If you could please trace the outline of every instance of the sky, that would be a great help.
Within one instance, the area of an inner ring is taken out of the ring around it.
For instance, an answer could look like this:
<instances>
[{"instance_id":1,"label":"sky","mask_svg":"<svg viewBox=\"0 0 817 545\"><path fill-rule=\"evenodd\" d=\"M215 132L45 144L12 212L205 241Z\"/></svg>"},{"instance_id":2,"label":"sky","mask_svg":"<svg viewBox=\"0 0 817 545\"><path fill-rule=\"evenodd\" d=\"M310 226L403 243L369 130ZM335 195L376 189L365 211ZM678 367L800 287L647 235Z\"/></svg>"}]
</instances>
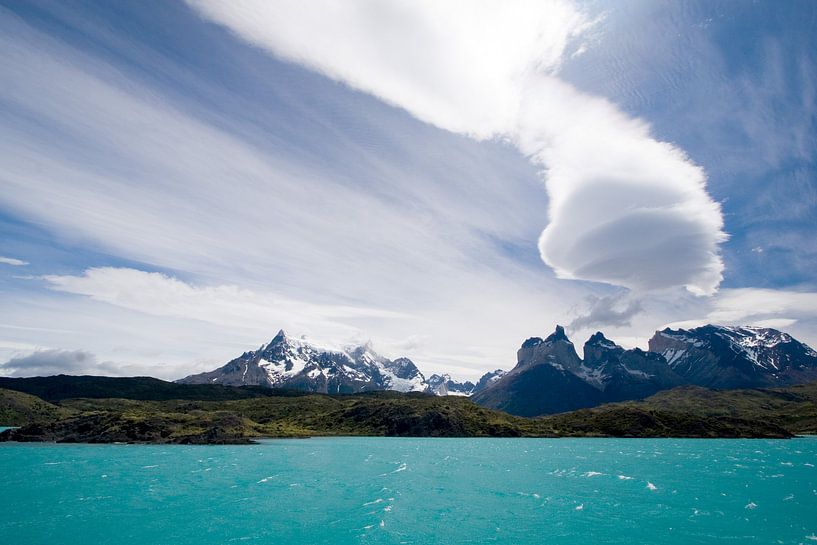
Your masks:
<instances>
[{"instance_id":1,"label":"sky","mask_svg":"<svg viewBox=\"0 0 817 545\"><path fill-rule=\"evenodd\" d=\"M426 375L441 371L466 380L515 364L515 352L525 337L546 335L562 323L578 348L597 329L625 347L642 346L656 329L712 323L777 327L817 347L817 4L809 1L769 2L540 1L232 0L86 2L0 2L0 374L22 376L70 373L155 376L169 380L213 368L271 339L280 328L335 348L370 341L384 356L409 356Z\"/></svg>"}]
</instances>

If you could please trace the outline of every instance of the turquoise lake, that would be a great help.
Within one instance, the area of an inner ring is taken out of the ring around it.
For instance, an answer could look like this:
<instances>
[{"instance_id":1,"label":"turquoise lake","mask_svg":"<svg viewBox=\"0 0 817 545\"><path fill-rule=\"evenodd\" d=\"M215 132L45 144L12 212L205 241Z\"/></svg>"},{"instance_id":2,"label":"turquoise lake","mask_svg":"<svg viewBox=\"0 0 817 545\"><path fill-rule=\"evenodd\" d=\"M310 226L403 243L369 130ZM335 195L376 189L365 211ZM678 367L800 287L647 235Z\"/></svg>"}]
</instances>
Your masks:
<instances>
[{"instance_id":1,"label":"turquoise lake","mask_svg":"<svg viewBox=\"0 0 817 545\"><path fill-rule=\"evenodd\" d=\"M784 441L744 440L318 438L298 440L270 440L254 446L176 446L0 444L0 469L4 475L0 503L0 541L4 544L214 544L237 543L310 544L460 544L487 543L524 544L817 543L817 437Z\"/></svg>"}]
</instances>

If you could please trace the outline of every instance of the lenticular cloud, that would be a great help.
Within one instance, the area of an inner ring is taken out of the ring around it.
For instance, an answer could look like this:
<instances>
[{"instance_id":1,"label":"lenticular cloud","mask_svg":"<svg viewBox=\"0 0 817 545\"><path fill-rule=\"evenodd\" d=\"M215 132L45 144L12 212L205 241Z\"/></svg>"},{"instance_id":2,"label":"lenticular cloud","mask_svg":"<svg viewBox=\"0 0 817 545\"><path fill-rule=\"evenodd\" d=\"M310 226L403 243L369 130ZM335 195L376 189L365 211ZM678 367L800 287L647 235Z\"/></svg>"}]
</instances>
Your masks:
<instances>
[{"instance_id":1,"label":"lenticular cloud","mask_svg":"<svg viewBox=\"0 0 817 545\"><path fill-rule=\"evenodd\" d=\"M188 0L201 14L233 31L243 39L280 57L303 65L402 108L424 122L478 139L501 138L512 142L535 163L541 165L550 200L547 225L538 241L541 257L560 277L603 282L641 291L683 286L697 294L712 294L721 282L723 266L717 247L725 238L720 207L705 193L706 174L677 147L652 138L648 124L629 117L605 99L588 95L557 79L561 60L582 47L581 36L593 23L579 10L565 1L456 1L302 0Z\"/></svg>"}]
</instances>

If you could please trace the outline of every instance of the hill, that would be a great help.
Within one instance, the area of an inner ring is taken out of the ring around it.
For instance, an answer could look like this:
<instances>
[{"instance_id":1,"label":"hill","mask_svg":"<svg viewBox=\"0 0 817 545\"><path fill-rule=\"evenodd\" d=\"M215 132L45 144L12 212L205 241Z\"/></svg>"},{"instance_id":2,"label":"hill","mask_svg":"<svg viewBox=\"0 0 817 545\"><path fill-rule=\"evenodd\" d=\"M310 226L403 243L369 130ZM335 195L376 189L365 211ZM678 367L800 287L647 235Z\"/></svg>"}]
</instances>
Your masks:
<instances>
[{"instance_id":1,"label":"hill","mask_svg":"<svg viewBox=\"0 0 817 545\"><path fill-rule=\"evenodd\" d=\"M220 400L243 399L272 395L299 395L293 392L284 392L256 386L233 387L220 385L188 384L179 384L150 377L116 377L57 375L56 376L21 378L0 377L0 388L28 393L50 402L56 402L72 398L117 398L153 401L175 399L200 400Z\"/></svg>"},{"instance_id":2,"label":"hill","mask_svg":"<svg viewBox=\"0 0 817 545\"><path fill-rule=\"evenodd\" d=\"M0 425L9 426L17 426L39 421L53 421L68 415L70 411L47 402L35 396L12 390L0 389Z\"/></svg>"},{"instance_id":3,"label":"hill","mask_svg":"<svg viewBox=\"0 0 817 545\"><path fill-rule=\"evenodd\" d=\"M44 411L27 413L28 425L0 434L0 440L80 442L205 443L244 443L261 437L297 437L339 435L457 437L756 437L779 438L817 431L817 383L789 388L721 391L695 387L680 387L643 400L623 402L538 418L519 417L479 406L466 397L384 391L347 395L309 394L267 390L271 395L229 399L126 399L127 395L144 396L144 392L130 386L112 398L62 398L55 406L25 395L26 407L42 406ZM40 379L39 386L47 389L47 379ZM65 384L65 377L52 377L56 382Z\"/></svg>"},{"instance_id":4,"label":"hill","mask_svg":"<svg viewBox=\"0 0 817 545\"><path fill-rule=\"evenodd\" d=\"M764 434L776 429L791 434L817 434L817 382L785 388L769 389L716 390L692 386L685 386L662 392L644 400L616 403L542 418L558 433L597 434L619 436L663 435L666 428L680 428L686 431L678 436L701 437L749 437L762 429Z\"/></svg>"}]
</instances>

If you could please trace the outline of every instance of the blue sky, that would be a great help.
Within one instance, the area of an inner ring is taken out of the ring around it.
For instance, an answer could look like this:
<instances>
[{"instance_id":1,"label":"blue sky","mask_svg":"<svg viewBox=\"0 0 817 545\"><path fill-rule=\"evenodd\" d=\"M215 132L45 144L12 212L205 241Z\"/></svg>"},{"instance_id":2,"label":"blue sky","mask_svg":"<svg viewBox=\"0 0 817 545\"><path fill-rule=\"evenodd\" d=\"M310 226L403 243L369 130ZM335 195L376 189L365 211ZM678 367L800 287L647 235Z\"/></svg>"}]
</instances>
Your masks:
<instances>
[{"instance_id":1,"label":"blue sky","mask_svg":"<svg viewBox=\"0 0 817 545\"><path fill-rule=\"evenodd\" d=\"M176 377L215 366L271 338L280 327L334 345L371 340L382 353L412 357L427 375L438 370L473 379L486 370L512 366L520 340L564 323L578 344L598 328L626 346L641 345L659 326L713 322L775 325L817 345L815 122L817 8L810 2L773 3L655 2L383 3L195 2L0 2L0 203L2 319L0 325L0 363L8 373L88 372Z\"/></svg>"}]
</instances>

